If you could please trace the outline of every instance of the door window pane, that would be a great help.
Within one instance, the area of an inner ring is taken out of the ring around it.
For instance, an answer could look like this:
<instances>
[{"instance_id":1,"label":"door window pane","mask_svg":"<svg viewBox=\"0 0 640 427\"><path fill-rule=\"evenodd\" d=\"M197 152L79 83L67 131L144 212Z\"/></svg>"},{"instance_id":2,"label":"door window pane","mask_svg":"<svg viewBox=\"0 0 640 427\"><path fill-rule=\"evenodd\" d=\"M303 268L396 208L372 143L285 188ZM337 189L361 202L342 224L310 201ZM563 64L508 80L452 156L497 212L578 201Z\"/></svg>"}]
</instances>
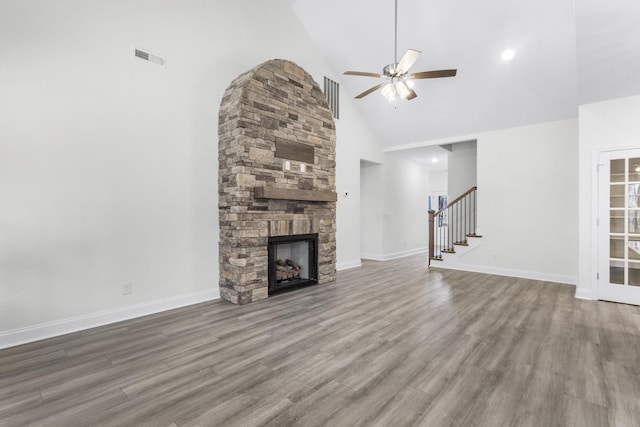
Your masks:
<instances>
[{"instance_id":1,"label":"door window pane","mask_svg":"<svg viewBox=\"0 0 640 427\"><path fill-rule=\"evenodd\" d=\"M625 166L625 159L616 159L610 161L610 182L624 182Z\"/></svg>"},{"instance_id":2,"label":"door window pane","mask_svg":"<svg viewBox=\"0 0 640 427\"><path fill-rule=\"evenodd\" d=\"M640 240L636 239L629 239L627 246L628 248L628 257L629 259L640 260Z\"/></svg>"},{"instance_id":3,"label":"door window pane","mask_svg":"<svg viewBox=\"0 0 640 427\"><path fill-rule=\"evenodd\" d=\"M628 177L628 181L632 182L636 182L640 181L640 158L630 158L629 161Z\"/></svg>"},{"instance_id":4,"label":"door window pane","mask_svg":"<svg viewBox=\"0 0 640 427\"><path fill-rule=\"evenodd\" d=\"M629 218L628 219L628 233L633 234L640 234L640 210L629 210L628 213Z\"/></svg>"},{"instance_id":5,"label":"door window pane","mask_svg":"<svg viewBox=\"0 0 640 427\"><path fill-rule=\"evenodd\" d=\"M629 276L629 280L628 284L632 286L640 286L640 263L636 262L630 262L628 272Z\"/></svg>"},{"instance_id":6,"label":"door window pane","mask_svg":"<svg viewBox=\"0 0 640 427\"><path fill-rule=\"evenodd\" d=\"M640 184L629 184L628 187L628 203L627 207L630 208L636 208L640 207Z\"/></svg>"},{"instance_id":7,"label":"door window pane","mask_svg":"<svg viewBox=\"0 0 640 427\"><path fill-rule=\"evenodd\" d=\"M624 238L620 237L612 236L610 239L610 258L624 259Z\"/></svg>"},{"instance_id":8,"label":"door window pane","mask_svg":"<svg viewBox=\"0 0 640 427\"><path fill-rule=\"evenodd\" d=\"M615 284L619 284L624 285L624 261L610 261L610 283Z\"/></svg>"},{"instance_id":9,"label":"door window pane","mask_svg":"<svg viewBox=\"0 0 640 427\"><path fill-rule=\"evenodd\" d=\"M610 210L610 233L624 233L624 211L618 210Z\"/></svg>"},{"instance_id":10,"label":"door window pane","mask_svg":"<svg viewBox=\"0 0 640 427\"><path fill-rule=\"evenodd\" d=\"M610 190L610 207L615 208L622 208L625 206L624 201L624 184L617 184L615 185L611 185Z\"/></svg>"}]
</instances>

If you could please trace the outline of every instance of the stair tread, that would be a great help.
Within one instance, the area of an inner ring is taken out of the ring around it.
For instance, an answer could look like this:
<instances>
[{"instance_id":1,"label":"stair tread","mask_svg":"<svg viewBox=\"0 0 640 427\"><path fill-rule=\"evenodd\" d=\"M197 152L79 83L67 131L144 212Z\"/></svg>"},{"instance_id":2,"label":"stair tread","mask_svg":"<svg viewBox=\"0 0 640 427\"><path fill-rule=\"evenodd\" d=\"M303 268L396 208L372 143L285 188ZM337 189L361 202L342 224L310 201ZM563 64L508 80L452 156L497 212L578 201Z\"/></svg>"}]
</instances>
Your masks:
<instances>
[{"instance_id":1,"label":"stair tread","mask_svg":"<svg viewBox=\"0 0 640 427\"><path fill-rule=\"evenodd\" d=\"M482 238L482 235L472 234L467 234L467 237L480 238Z\"/></svg>"}]
</instances>

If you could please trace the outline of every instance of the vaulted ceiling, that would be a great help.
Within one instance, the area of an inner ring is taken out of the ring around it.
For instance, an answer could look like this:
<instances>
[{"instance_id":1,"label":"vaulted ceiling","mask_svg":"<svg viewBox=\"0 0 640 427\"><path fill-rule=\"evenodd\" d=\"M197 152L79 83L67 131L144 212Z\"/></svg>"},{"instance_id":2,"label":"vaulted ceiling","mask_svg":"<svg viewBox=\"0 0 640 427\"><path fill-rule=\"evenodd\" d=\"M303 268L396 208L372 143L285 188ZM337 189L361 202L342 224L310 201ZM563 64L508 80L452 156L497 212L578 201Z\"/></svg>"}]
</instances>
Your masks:
<instances>
[{"instance_id":1,"label":"vaulted ceiling","mask_svg":"<svg viewBox=\"0 0 640 427\"><path fill-rule=\"evenodd\" d=\"M410 71L458 68L457 77L416 81L414 88L418 95L415 100L398 102L395 109L377 92L354 102L384 145L388 147L474 134L478 132L576 117L580 104L640 94L640 0L495 0L488 2L469 0L398 0L398 57L411 48L423 52ZM385 65L394 62L394 0L290 0L293 8L329 63L340 77L342 96L354 96L379 83L381 79L341 75L346 70L366 71L380 73ZM512 48L516 56L510 61L501 60L501 53Z\"/></svg>"}]
</instances>

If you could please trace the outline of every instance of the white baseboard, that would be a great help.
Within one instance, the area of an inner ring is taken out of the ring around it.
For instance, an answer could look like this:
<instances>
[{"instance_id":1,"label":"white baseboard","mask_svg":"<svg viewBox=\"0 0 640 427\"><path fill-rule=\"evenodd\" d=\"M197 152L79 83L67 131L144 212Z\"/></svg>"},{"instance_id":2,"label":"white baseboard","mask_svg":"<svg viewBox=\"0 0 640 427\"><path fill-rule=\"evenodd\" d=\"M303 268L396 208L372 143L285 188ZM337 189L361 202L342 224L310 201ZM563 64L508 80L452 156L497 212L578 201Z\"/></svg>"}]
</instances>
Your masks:
<instances>
[{"instance_id":1,"label":"white baseboard","mask_svg":"<svg viewBox=\"0 0 640 427\"><path fill-rule=\"evenodd\" d=\"M369 254L365 253L361 254L361 258L370 260L379 261L384 261L396 259L414 255L428 252L428 247L426 248L419 248L398 252L387 254Z\"/></svg>"},{"instance_id":2,"label":"white baseboard","mask_svg":"<svg viewBox=\"0 0 640 427\"><path fill-rule=\"evenodd\" d=\"M384 261L384 256L380 254L361 253L361 259L371 260L376 261Z\"/></svg>"},{"instance_id":3,"label":"white baseboard","mask_svg":"<svg viewBox=\"0 0 640 427\"><path fill-rule=\"evenodd\" d=\"M428 247L423 247L425 248L418 248L404 251L387 254L384 255L384 260L391 260L405 257L419 254L428 252ZM427 258L424 259L427 260Z\"/></svg>"},{"instance_id":4,"label":"white baseboard","mask_svg":"<svg viewBox=\"0 0 640 427\"><path fill-rule=\"evenodd\" d=\"M32 326L8 331L0 332L0 349L5 348L66 334L122 321L151 314L212 300L219 298L219 293L217 289L197 293L163 299L135 305L90 314Z\"/></svg>"},{"instance_id":5,"label":"white baseboard","mask_svg":"<svg viewBox=\"0 0 640 427\"><path fill-rule=\"evenodd\" d=\"M473 265L459 264L456 266L449 266L439 265L438 261L432 261L430 267L450 269L488 274L521 278L572 285L577 285L577 276L559 275L547 273L501 268Z\"/></svg>"},{"instance_id":6,"label":"white baseboard","mask_svg":"<svg viewBox=\"0 0 640 427\"><path fill-rule=\"evenodd\" d=\"M593 290L576 287L576 292L575 297L579 299L590 300L597 300L597 299L592 291Z\"/></svg>"},{"instance_id":7,"label":"white baseboard","mask_svg":"<svg viewBox=\"0 0 640 427\"><path fill-rule=\"evenodd\" d=\"M360 267L362 266L361 261L362 260L359 259L355 260L344 262L337 263L336 267L337 271Z\"/></svg>"}]
</instances>

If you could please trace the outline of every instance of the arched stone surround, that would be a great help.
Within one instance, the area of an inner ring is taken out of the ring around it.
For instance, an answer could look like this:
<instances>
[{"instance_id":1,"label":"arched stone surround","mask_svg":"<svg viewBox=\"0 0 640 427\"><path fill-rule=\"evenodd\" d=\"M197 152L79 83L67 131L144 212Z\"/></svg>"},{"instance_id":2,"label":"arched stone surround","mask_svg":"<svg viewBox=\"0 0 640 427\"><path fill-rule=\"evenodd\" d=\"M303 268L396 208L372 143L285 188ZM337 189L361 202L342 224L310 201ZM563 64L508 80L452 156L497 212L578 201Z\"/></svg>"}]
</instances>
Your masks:
<instances>
[{"instance_id":1,"label":"arched stone surround","mask_svg":"<svg viewBox=\"0 0 640 427\"><path fill-rule=\"evenodd\" d=\"M312 77L293 62L278 59L268 61L241 75L233 81L224 93L219 112L219 210L220 234L219 253L221 298L237 304L243 304L267 298L268 274L267 246L269 236L318 233L319 284L335 280L336 262L335 142L335 125L324 95ZM302 198L315 194L334 195L331 201L282 200L264 196L267 187L278 191L291 190ZM297 147L306 154L306 159L301 161L295 153ZM293 148L294 154L281 149L278 153L275 146ZM285 161L289 162L291 170L285 170ZM300 163L305 163L306 170L301 172ZM260 189L256 199L256 187Z\"/></svg>"}]
</instances>

